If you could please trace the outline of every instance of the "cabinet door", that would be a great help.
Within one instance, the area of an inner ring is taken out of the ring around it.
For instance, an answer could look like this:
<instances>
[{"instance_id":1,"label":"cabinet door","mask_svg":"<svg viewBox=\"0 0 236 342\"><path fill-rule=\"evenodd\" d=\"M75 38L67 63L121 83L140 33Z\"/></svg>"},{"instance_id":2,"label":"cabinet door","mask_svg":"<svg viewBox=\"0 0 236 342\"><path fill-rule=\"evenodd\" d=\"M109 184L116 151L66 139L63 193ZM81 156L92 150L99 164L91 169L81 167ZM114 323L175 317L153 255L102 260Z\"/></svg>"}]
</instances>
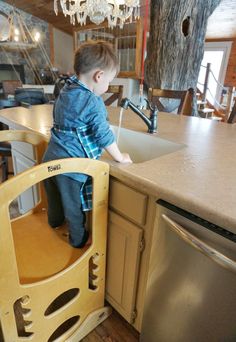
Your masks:
<instances>
[{"instance_id":1,"label":"cabinet door","mask_svg":"<svg viewBox=\"0 0 236 342\"><path fill-rule=\"evenodd\" d=\"M19 213L23 214L30 210L35 206L38 201L38 194L37 187L36 185L28 189L19 196L18 199ZM12 151L12 155L14 171L15 174L19 173L35 165L35 161L28 158L23 155L17 151L13 149Z\"/></svg>"},{"instance_id":2,"label":"cabinet door","mask_svg":"<svg viewBox=\"0 0 236 342\"><path fill-rule=\"evenodd\" d=\"M130 323L133 323L135 306L137 283L141 250L142 230L133 224L124 219L111 211L109 212L108 233L107 268L106 291L106 298L111 305Z\"/></svg>"}]
</instances>

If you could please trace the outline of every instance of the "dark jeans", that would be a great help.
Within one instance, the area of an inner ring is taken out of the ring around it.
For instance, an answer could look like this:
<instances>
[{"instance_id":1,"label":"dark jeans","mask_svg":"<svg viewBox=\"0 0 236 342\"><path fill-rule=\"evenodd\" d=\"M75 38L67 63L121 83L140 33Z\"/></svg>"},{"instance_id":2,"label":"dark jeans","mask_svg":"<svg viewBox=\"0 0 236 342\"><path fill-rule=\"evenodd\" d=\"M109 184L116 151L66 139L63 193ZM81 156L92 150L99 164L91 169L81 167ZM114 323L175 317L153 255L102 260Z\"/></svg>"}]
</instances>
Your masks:
<instances>
[{"instance_id":1,"label":"dark jeans","mask_svg":"<svg viewBox=\"0 0 236 342\"><path fill-rule=\"evenodd\" d=\"M66 219L69 227L69 241L72 246L80 248L84 246L88 238L88 233L85 229L85 223L86 217L84 212L82 211L80 195L80 189L83 183L80 182L63 175L59 175L46 179L44 182L48 203L48 222L51 227L55 228L63 224Z\"/></svg>"}]
</instances>

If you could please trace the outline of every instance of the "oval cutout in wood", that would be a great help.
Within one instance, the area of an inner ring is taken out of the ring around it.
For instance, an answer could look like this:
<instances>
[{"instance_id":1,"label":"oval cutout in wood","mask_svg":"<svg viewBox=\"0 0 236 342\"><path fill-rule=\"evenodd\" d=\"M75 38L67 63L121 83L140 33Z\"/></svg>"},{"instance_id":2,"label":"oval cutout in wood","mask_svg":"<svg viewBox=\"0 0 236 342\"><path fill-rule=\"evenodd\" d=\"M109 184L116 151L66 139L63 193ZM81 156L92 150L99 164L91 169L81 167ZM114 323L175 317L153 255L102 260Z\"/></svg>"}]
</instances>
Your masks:
<instances>
[{"instance_id":1,"label":"oval cutout in wood","mask_svg":"<svg viewBox=\"0 0 236 342\"><path fill-rule=\"evenodd\" d=\"M53 313L61 308L67 304L78 295L80 290L77 288L73 288L64 292L54 299L52 302L45 311L44 315L47 316Z\"/></svg>"},{"instance_id":2,"label":"oval cutout in wood","mask_svg":"<svg viewBox=\"0 0 236 342\"><path fill-rule=\"evenodd\" d=\"M79 321L80 317L81 316L73 316L61 324L53 333L48 340L48 342L52 342L56 340L60 337L67 331L71 328Z\"/></svg>"}]
</instances>

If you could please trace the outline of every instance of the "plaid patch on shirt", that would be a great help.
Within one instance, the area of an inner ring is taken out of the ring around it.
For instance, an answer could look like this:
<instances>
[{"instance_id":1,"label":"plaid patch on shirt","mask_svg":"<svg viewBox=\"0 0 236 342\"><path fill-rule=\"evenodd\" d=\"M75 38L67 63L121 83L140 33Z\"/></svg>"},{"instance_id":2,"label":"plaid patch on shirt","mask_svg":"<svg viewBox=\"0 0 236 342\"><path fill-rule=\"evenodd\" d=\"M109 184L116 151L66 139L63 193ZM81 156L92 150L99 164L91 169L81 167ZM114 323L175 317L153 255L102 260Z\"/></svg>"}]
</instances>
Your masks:
<instances>
[{"instance_id":1,"label":"plaid patch on shirt","mask_svg":"<svg viewBox=\"0 0 236 342\"><path fill-rule=\"evenodd\" d=\"M82 146L88 158L93 159L97 159L101 156L102 150L100 147L99 148L95 142L94 143L93 133L90 126L84 126L77 129L76 128L76 132L78 136Z\"/></svg>"},{"instance_id":2,"label":"plaid patch on shirt","mask_svg":"<svg viewBox=\"0 0 236 342\"><path fill-rule=\"evenodd\" d=\"M99 148L93 140L93 135L89 126L77 127L79 128L71 127L67 127L58 125L54 125L53 129L60 132L72 134L76 134L77 135L82 146L88 158L93 159L97 159L101 156L102 150L103 149ZM92 209L92 177L88 176L86 181L82 187L80 193L82 208L83 211L88 211Z\"/></svg>"},{"instance_id":3,"label":"plaid patch on shirt","mask_svg":"<svg viewBox=\"0 0 236 342\"><path fill-rule=\"evenodd\" d=\"M81 188L80 192L80 196L81 200L82 208L83 211L87 211L92 210L92 195L93 191L92 186L92 179L89 175L87 180Z\"/></svg>"}]
</instances>

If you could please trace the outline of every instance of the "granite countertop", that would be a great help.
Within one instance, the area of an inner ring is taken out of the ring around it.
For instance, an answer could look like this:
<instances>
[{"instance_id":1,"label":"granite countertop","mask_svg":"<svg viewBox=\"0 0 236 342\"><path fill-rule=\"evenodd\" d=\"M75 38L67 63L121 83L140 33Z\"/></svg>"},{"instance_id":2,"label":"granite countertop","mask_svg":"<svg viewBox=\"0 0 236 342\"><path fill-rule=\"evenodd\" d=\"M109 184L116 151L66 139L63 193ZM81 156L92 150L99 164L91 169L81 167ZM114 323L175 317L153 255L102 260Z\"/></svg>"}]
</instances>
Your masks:
<instances>
[{"instance_id":1,"label":"granite countertop","mask_svg":"<svg viewBox=\"0 0 236 342\"><path fill-rule=\"evenodd\" d=\"M154 135L186 146L178 151L138 164L122 165L109 160L112 175L145 192L149 193L157 199L161 198L216 224L220 225L236 233L236 160L235 156L236 136L236 125L230 125L211 120L165 113L158 113L158 132ZM15 129L27 128L48 135L52 122L52 105L46 105L32 106L29 110L23 107L4 109L0 110L0 120ZM135 114L128 109L123 115L122 126L131 129L145 133L146 127L142 120ZM109 119L111 123L118 125L120 108L109 107Z\"/></svg>"}]
</instances>

